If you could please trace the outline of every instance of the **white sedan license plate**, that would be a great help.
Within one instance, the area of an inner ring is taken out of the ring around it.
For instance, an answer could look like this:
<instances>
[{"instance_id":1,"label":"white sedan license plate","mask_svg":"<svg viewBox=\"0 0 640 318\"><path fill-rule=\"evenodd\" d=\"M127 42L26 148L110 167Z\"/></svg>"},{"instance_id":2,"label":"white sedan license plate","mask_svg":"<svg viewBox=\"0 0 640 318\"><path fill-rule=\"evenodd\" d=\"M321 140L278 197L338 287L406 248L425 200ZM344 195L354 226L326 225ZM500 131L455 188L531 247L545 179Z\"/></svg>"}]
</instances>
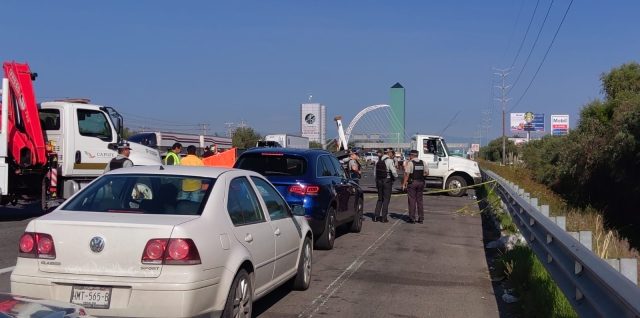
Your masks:
<instances>
[{"instance_id":1,"label":"white sedan license plate","mask_svg":"<svg viewBox=\"0 0 640 318\"><path fill-rule=\"evenodd\" d=\"M84 286L72 286L71 300L70 302L77 305L80 305L86 308L103 309L108 309L110 305L110 301L112 288L110 287Z\"/></svg>"}]
</instances>

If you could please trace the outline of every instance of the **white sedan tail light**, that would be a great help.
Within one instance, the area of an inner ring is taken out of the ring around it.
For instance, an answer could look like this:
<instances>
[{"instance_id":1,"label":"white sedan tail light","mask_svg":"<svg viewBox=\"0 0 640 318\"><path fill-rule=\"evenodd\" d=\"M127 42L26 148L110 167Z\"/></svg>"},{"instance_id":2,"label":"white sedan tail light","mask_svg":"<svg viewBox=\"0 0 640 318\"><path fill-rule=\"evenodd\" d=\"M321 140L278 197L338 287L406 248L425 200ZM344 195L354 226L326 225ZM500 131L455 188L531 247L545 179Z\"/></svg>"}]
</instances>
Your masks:
<instances>
[{"instance_id":1,"label":"white sedan tail light","mask_svg":"<svg viewBox=\"0 0 640 318\"><path fill-rule=\"evenodd\" d=\"M156 238L148 241L144 249L141 260L142 264L186 265L194 265L201 264L201 260L196 246L192 239L180 238L166 239L168 238Z\"/></svg>"},{"instance_id":2,"label":"white sedan tail light","mask_svg":"<svg viewBox=\"0 0 640 318\"><path fill-rule=\"evenodd\" d=\"M19 241L19 257L31 258L54 259L56 258L55 246L51 235L43 233L25 232L21 237Z\"/></svg>"}]
</instances>

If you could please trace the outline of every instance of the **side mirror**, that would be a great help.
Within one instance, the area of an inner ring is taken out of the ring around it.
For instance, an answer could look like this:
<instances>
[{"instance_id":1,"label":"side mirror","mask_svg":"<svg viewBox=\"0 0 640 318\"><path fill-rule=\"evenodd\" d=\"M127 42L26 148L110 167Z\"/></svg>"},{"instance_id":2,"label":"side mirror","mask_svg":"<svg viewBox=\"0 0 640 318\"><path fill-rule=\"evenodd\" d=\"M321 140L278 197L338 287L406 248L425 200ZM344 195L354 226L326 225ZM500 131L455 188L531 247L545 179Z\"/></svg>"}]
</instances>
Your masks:
<instances>
[{"instance_id":1,"label":"side mirror","mask_svg":"<svg viewBox=\"0 0 640 318\"><path fill-rule=\"evenodd\" d=\"M117 151L117 144L115 143L109 143L108 145L108 149L112 150Z\"/></svg>"},{"instance_id":2,"label":"side mirror","mask_svg":"<svg viewBox=\"0 0 640 318\"><path fill-rule=\"evenodd\" d=\"M301 205L292 205L292 214L296 216L304 216L306 215L305 208Z\"/></svg>"}]
</instances>

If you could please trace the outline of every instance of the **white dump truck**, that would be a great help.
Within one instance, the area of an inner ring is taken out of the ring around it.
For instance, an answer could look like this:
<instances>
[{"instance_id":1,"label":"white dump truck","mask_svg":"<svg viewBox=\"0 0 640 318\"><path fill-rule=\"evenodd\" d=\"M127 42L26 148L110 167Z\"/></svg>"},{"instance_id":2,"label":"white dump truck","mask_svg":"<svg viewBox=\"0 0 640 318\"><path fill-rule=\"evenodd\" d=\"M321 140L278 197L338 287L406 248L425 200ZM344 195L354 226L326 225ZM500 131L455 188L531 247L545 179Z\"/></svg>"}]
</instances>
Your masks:
<instances>
[{"instance_id":1,"label":"white dump truck","mask_svg":"<svg viewBox=\"0 0 640 318\"><path fill-rule=\"evenodd\" d=\"M456 156L452 156L445 141L441 136L427 135L416 135L412 137L411 145L411 149L416 149L419 153L419 159L423 160L429 169L429 175L426 181L427 187L434 187L453 190L447 193L452 196L461 196L466 194L466 189L460 189L468 186L473 185L481 182L481 174L477 162Z\"/></svg>"}]
</instances>

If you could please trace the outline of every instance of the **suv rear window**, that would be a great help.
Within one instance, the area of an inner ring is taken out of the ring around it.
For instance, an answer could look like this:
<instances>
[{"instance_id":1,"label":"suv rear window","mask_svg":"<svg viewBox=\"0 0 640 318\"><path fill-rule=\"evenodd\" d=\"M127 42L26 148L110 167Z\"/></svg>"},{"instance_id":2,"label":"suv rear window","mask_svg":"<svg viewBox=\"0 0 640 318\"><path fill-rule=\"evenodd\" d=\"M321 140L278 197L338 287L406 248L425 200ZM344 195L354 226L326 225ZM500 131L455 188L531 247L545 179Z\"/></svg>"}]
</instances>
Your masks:
<instances>
[{"instance_id":1,"label":"suv rear window","mask_svg":"<svg viewBox=\"0 0 640 318\"><path fill-rule=\"evenodd\" d=\"M306 159L302 157L280 153L253 153L249 154L243 154L238 160L234 168L236 168L254 171L265 176L301 176L305 175L307 168L307 164Z\"/></svg>"},{"instance_id":2,"label":"suv rear window","mask_svg":"<svg viewBox=\"0 0 640 318\"><path fill-rule=\"evenodd\" d=\"M200 215L215 181L213 178L207 178L186 176L131 174L104 175L84 189L76 196L68 201L61 209L71 211L102 212L124 213L151 214Z\"/></svg>"}]
</instances>

